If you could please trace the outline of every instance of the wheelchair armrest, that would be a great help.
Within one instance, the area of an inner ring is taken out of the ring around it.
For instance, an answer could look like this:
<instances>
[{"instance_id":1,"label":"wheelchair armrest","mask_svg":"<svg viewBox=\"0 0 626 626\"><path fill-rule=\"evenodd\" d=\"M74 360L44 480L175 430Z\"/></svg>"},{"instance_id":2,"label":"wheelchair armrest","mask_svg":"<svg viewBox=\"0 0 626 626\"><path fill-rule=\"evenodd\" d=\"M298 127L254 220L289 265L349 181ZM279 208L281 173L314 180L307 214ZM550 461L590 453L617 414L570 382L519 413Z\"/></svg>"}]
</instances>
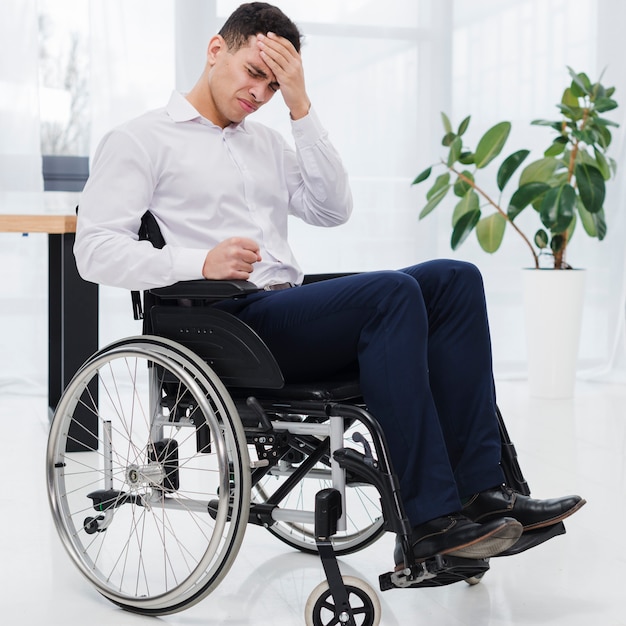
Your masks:
<instances>
[{"instance_id":1,"label":"wheelchair armrest","mask_svg":"<svg viewBox=\"0 0 626 626\"><path fill-rule=\"evenodd\" d=\"M242 296L259 291L258 287L249 281L239 280L213 280L200 279L189 281L181 281L169 286L151 289L148 292L162 299L205 299L218 300Z\"/></svg>"}]
</instances>

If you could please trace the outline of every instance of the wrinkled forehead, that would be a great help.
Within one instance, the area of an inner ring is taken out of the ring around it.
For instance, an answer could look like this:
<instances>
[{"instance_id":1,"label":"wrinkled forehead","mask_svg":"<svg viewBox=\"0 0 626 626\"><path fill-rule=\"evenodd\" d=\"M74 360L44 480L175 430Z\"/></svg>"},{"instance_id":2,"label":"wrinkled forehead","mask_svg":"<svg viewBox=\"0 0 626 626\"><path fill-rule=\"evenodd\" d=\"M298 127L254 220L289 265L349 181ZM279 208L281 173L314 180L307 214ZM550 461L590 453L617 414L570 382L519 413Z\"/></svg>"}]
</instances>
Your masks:
<instances>
[{"instance_id":1,"label":"wrinkled forehead","mask_svg":"<svg viewBox=\"0 0 626 626\"><path fill-rule=\"evenodd\" d=\"M257 40L256 36L251 36L246 44L240 47L234 54L237 57L243 62L250 65L260 74L266 76L271 82L276 81L276 78L273 72L261 57L260 50L257 44Z\"/></svg>"}]
</instances>

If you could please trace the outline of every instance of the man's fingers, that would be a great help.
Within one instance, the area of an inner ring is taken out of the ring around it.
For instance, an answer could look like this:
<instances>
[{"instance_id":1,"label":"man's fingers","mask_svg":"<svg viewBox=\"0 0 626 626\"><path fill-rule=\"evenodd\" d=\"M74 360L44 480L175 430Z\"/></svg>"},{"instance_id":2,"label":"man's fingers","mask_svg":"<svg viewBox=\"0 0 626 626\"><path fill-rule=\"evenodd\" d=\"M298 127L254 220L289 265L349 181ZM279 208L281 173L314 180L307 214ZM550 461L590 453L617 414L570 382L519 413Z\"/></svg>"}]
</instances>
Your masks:
<instances>
[{"instance_id":1,"label":"man's fingers","mask_svg":"<svg viewBox=\"0 0 626 626\"><path fill-rule=\"evenodd\" d=\"M259 246L253 239L235 237L228 241L228 243L231 247L232 254L245 260L251 263L261 260Z\"/></svg>"},{"instance_id":2,"label":"man's fingers","mask_svg":"<svg viewBox=\"0 0 626 626\"><path fill-rule=\"evenodd\" d=\"M269 32L267 36L260 34L258 36L259 45L261 53L269 67L274 71L275 69L286 70L293 61L299 57L292 44L287 40L276 36Z\"/></svg>"}]
</instances>

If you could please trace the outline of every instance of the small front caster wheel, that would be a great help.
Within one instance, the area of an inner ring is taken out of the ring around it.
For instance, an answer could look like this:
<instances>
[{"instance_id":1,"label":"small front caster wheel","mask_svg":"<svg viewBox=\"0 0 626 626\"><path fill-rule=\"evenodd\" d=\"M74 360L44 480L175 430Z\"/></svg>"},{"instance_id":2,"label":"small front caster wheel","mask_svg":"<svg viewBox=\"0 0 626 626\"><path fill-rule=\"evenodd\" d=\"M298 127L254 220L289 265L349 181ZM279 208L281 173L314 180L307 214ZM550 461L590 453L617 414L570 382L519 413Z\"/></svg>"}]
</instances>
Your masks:
<instances>
[{"instance_id":1,"label":"small front caster wheel","mask_svg":"<svg viewBox=\"0 0 626 626\"><path fill-rule=\"evenodd\" d=\"M468 585L473 586L479 584L482 580L484 576L487 572L487 570L485 570L475 575L465 579L465 581ZM487 561L489 560L488 558Z\"/></svg>"},{"instance_id":2,"label":"small front caster wheel","mask_svg":"<svg viewBox=\"0 0 626 626\"><path fill-rule=\"evenodd\" d=\"M342 579L348 595L348 600L353 616L355 626L379 626L381 617L381 608L379 599L372 587L362 580L354 577L344 576ZM342 626L349 623L349 615L345 612L341 612L337 615L336 607L327 581L322 581L311 593L307 601L305 609L305 620L306 626Z\"/></svg>"},{"instance_id":3,"label":"small front caster wheel","mask_svg":"<svg viewBox=\"0 0 626 626\"><path fill-rule=\"evenodd\" d=\"M476 585L480 583L485 573L485 572L473 576L466 579L465 580L465 581L468 585L472 586Z\"/></svg>"}]
</instances>

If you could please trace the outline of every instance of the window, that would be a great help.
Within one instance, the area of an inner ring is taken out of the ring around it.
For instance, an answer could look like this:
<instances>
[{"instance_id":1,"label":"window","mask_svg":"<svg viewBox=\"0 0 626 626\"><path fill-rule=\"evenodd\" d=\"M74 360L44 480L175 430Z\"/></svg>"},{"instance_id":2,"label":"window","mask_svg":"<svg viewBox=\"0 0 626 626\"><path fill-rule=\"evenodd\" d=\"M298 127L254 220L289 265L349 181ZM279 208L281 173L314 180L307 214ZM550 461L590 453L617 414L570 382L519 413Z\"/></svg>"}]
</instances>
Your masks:
<instances>
[{"instance_id":1,"label":"window","mask_svg":"<svg viewBox=\"0 0 626 626\"><path fill-rule=\"evenodd\" d=\"M41 133L41 151L43 155L88 155L90 134L89 85L90 58L89 53L89 3L75 0L39 0L39 66Z\"/></svg>"}]
</instances>

